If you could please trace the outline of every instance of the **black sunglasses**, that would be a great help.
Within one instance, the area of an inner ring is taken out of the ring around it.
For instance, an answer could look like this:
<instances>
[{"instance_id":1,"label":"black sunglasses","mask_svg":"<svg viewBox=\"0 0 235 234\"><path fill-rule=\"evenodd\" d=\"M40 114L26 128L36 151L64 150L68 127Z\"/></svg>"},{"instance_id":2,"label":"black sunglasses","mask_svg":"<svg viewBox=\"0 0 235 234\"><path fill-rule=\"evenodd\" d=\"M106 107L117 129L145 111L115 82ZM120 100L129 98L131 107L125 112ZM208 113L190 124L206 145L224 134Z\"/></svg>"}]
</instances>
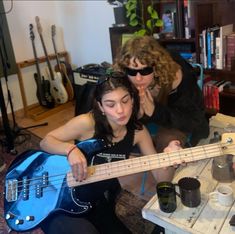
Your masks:
<instances>
[{"instance_id":1,"label":"black sunglasses","mask_svg":"<svg viewBox=\"0 0 235 234\"><path fill-rule=\"evenodd\" d=\"M100 77L99 78L97 82L97 85L100 85L109 80L112 78L121 79L125 79L127 78L125 74L126 73L120 72L112 72L108 74Z\"/></svg>"},{"instance_id":2,"label":"black sunglasses","mask_svg":"<svg viewBox=\"0 0 235 234\"><path fill-rule=\"evenodd\" d=\"M153 74L153 67L146 67L142 69L136 69L126 68L126 71L127 75L132 76L136 76L138 72L139 73L141 73L139 74L143 76L150 75L152 72Z\"/></svg>"}]
</instances>

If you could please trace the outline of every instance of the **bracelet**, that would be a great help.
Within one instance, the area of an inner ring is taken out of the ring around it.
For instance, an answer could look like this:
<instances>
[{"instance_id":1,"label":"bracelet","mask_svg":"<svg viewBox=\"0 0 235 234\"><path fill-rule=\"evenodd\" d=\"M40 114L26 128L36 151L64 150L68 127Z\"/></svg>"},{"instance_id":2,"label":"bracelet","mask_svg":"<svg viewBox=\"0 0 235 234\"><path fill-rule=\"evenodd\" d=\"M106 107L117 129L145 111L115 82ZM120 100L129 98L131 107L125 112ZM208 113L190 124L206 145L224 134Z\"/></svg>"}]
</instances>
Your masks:
<instances>
[{"instance_id":1,"label":"bracelet","mask_svg":"<svg viewBox=\"0 0 235 234\"><path fill-rule=\"evenodd\" d=\"M68 149L67 158L68 158L72 151L76 148L78 147L76 145L72 145L74 146L71 146L69 150Z\"/></svg>"}]
</instances>

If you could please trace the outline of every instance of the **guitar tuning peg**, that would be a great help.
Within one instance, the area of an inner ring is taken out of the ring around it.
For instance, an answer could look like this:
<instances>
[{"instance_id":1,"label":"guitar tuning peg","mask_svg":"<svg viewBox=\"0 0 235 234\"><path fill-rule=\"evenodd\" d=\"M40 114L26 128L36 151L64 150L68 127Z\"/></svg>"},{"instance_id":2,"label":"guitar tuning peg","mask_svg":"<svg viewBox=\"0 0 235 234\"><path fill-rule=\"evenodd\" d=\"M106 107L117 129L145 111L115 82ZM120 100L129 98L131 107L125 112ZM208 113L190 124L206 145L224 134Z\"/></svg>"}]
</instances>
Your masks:
<instances>
[{"instance_id":1,"label":"guitar tuning peg","mask_svg":"<svg viewBox=\"0 0 235 234\"><path fill-rule=\"evenodd\" d=\"M211 140L210 138L210 143L215 143L221 141L221 134L220 136L219 132L215 131L214 134L213 138Z\"/></svg>"}]
</instances>

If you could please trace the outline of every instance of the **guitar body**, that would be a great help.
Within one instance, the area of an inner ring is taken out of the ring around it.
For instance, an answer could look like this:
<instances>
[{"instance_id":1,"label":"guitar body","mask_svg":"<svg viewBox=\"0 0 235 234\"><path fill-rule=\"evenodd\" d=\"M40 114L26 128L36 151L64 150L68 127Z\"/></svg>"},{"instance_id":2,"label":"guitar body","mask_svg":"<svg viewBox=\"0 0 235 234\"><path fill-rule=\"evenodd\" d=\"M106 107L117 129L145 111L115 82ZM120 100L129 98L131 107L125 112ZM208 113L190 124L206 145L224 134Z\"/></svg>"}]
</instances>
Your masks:
<instances>
[{"instance_id":1,"label":"guitar body","mask_svg":"<svg viewBox=\"0 0 235 234\"><path fill-rule=\"evenodd\" d=\"M58 72L60 72L62 77L62 81L65 88L67 92L68 96L68 100L73 100L74 96L74 90L71 82L67 74L67 69L65 64L64 63L60 63L58 66L58 63L55 67L55 71Z\"/></svg>"},{"instance_id":2,"label":"guitar body","mask_svg":"<svg viewBox=\"0 0 235 234\"><path fill-rule=\"evenodd\" d=\"M50 84L49 80L45 80L43 76L42 77L42 88L44 95L44 97L46 101L46 107L51 108L53 108L55 105L55 101L52 95L51 96L50 88Z\"/></svg>"},{"instance_id":3,"label":"guitar body","mask_svg":"<svg viewBox=\"0 0 235 234\"><path fill-rule=\"evenodd\" d=\"M75 188L69 188L66 181L67 177L66 175L71 169L66 156L60 155L52 155L42 151L31 150L25 152L17 157L10 166L6 174L5 188L4 209L5 218L7 223L10 228L16 231L25 231L34 228L39 224L47 217L54 212L63 211L72 214L81 214L89 210L91 206L89 202L81 202L75 195ZM89 159L95 152L100 152L105 147L102 140L91 139L80 143L77 146L85 153Z\"/></svg>"},{"instance_id":4,"label":"guitar body","mask_svg":"<svg viewBox=\"0 0 235 234\"><path fill-rule=\"evenodd\" d=\"M37 85L36 95L39 101L39 104L42 106L49 108L54 108L55 104L55 101L50 92L50 84L48 80L44 80L44 77L40 83L38 81L39 78L37 73L35 73L34 76L35 81Z\"/></svg>"},{"instance_id":5,"label":"guitar body","mask_svg":"<svg viewBox=\"0 0 235 234\"><path fill-rule=\"evenodd\" d=\"M54 78L50 80L50 91L55 100L56 103L59 104L63 104L67 102L68 100L68 94L64 86L62 81L62 77L60 72L55 72L53 76ZM49 72L46 68L47 72L48 74Z\"/></svg>"}]
</instances>

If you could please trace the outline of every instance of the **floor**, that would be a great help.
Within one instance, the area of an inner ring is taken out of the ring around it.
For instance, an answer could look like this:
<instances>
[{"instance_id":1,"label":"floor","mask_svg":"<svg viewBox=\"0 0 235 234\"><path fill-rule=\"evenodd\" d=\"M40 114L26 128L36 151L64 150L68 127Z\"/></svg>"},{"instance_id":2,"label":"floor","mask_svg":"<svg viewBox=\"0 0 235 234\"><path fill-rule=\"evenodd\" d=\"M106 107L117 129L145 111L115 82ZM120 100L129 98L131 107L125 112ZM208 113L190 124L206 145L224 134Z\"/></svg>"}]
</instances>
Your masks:
<instances>
[{"instance_id":1,"label":"floor","mask_svg":"<svg viewBox=\"0 0 235 234\"><path fill-rule=\"evenodd\" d=\"M71 102L64 108L60 108L58 112L51 114L44 118L40 120L34 120L33 118L25 116L24 111L19 111L15 112L15 117L17 125L22 128L28 128L29 131L42 138L50 131L66 123L70 119L74 116L74 112L75 106L73 102ZM153 179L150 173L147 173L147 180L145 184L145 193L143 194L140 193L141 189L141 184L143 176L143 173L139 173L134 175L126 176L119 178L121 184L123 188L144 199L148 201L153 195L155 190L155 184ZM46 126L41 126L30 128L33 126L43 124L47 124Z\"/></svg>"}]
</instances>

